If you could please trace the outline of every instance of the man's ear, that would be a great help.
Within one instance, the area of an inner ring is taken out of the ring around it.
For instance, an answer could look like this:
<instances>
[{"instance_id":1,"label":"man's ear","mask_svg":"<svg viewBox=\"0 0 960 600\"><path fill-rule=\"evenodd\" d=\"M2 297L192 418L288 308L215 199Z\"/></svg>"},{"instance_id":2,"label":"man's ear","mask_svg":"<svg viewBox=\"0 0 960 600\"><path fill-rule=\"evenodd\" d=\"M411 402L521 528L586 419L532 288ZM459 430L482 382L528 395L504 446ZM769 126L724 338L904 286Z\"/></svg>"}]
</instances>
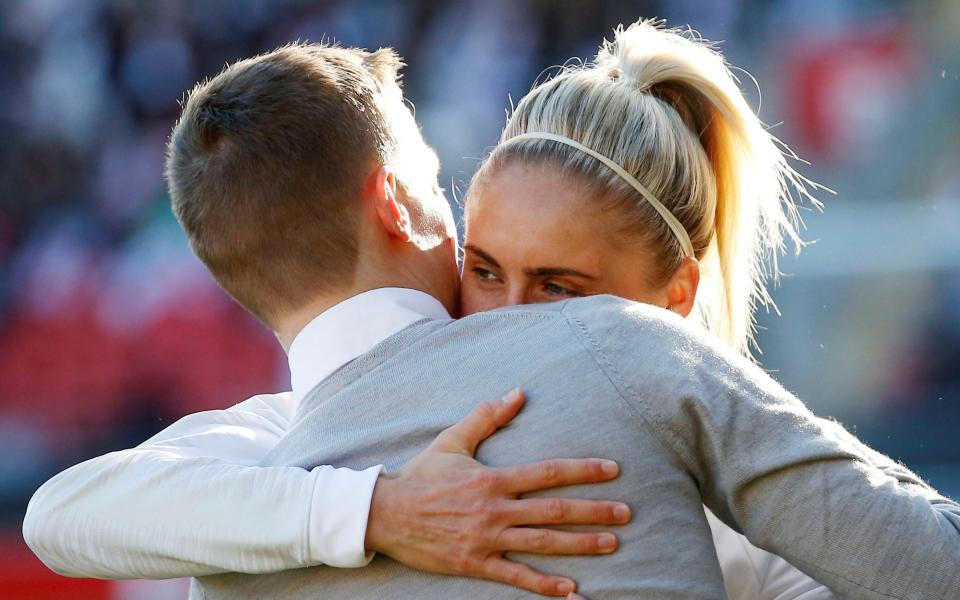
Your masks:
<instances>
[{"instance_id":1,"label":"man's ear","mask_svg":"<svg viewBox=\"0 0 960 600\"><path fill-rule=\"evenodd\" d=\"M686 318L693 309L700 278L699 262L694 257L685 257L672 275L664 289L666 293L667 303L667 308Z\"/></svg>"},{"instance_id":2,"label":"man's ear","mask_svg":"<svg viewBox=\"0 0 960 600\"><path fill-rule=\"evenodd\" d=\"M396 174L389 165L383 165L374 175L372 198L379 221L388 235L404 242L410 242L412 238L412 227L408 209L398 200Z\"/></svg>"}]
</instances>

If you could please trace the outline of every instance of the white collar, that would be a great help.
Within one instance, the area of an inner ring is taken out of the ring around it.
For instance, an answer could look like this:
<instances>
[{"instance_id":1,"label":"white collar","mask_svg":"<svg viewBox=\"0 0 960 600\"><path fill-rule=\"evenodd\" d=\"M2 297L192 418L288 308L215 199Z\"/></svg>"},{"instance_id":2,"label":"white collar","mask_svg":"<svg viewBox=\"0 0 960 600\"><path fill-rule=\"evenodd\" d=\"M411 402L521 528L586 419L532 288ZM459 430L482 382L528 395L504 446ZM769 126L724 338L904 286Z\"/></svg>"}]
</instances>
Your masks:
<instances>
[{"instance_id":1,"label":"white collar","mask_svg":"<svg viewBox=\"0 0 960 600\"><path fill-rule=\"evenodd\" d=\"M370 350L380 342L418 321L425 319L450 319L448 312L438 300L424 292L405 288L381 288L364 292L343 301L326 310L309 322L296 336L291 344L288 357L291 374L293 400L296 406L309 391L342 366Z\"/></svg>"}]
</instances>

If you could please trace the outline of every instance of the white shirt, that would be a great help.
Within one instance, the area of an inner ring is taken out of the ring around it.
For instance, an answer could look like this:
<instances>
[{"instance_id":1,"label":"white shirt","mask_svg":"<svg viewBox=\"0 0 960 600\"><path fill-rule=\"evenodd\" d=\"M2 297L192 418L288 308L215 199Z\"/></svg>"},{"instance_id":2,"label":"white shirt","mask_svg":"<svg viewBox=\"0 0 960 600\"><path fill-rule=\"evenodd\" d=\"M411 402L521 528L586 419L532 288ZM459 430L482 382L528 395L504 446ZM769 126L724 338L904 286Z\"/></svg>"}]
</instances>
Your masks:
<instances>
[{"instance_id":1,"label":"white shirt","mask_svg":"<svg viewBox=\"0 0 960 600\"><path fill-rule=\"evenodd\" d=\"M732 600L833 600L837 597L825 586L800 571L780 556L767 552L751 544L744 535L737 532L722 522L712 512L704 508L716 549L728 598Z\"/></svg>"},{"instance_id":2,"label":"white shirt","mask_svg":"<svg viewBox=\"0 0 960 600\"><path fill-rule=\"evenodd\" d=\"M364 567L372 557L363 547L373 488L382 468L379 464L362 471L321 466L309 471L294 467L262 468L257 466L286 432L302 398L326 377L383 340L421 319L449 319L449 315L441 303L425 293L409 289L385 288L365 292L346 300L317 316L292 341L289 356L293 393L255 396L228 409L190 414L135 448L107 454L67 469L43 485L31 499L23 525L25 540L49 568L63 575L108 578L161 578L204 575L222 572L265 573L320 564L342 567Z\"/></svg>"},{"instance_id":3,"label":"white shirt","mask_svg":"<svg viewBox=\"0 0 960 600\"><path fill-rule=\"evenodd\" d=\"M346 363L367 352L382 341L414 323L423 319L442 320L451 317L440 301L425 293L407 288L381 288L362 293L333 306L316 317L299 332L291 344L288 356L291 378L293 400L297 405L309 391Z\"/></svg>"},{"instance_id":4,"label":"white shirt","mask_svg":"<svg viewBox=\"0 0 960 600\"><path fill-rule=\"evenodd\" d=\"M297 335L288 354L293 392L256 396L231 408L188 415L139 446L86 461L59 474L42 486L31 500L24 523L24 537L32 549L52 569L64 575L109 578L160 578L204 575L221 572L267 573L322 564L343 567L365 566L372 557L363 548L370 502L380 465L359 472L322 465L309 472L295 467L256 467L284 435L303 397L326 377L383 340L419 320L450 318L443 306L431 296L410 289L384 288L354 296L320 314ZM754 546L707 511L729 598L747 600L826 600L834 597L829 590L776 556Z\"/></svg>"}]
</instances>

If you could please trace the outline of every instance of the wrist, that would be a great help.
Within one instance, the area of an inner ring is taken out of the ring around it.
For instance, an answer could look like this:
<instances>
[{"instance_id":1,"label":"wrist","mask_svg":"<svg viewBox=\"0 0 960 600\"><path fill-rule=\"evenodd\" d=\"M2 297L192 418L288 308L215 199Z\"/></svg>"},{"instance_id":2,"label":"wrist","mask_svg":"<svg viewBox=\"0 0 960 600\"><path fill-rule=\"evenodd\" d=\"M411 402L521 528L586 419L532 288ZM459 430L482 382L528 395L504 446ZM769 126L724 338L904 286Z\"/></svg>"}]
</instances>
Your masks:
<instances>
[{"instance_id":1,"label":"wrist","mask_svg":"<svg viewBox=\"0 0 960 600\"><path fill-rule=\"evenodd\" d=\"M389 539L389 533L392 527L390 517L394 512L396 500L396 488L399 478L398 474L381 473L378 478L373 492L365 536L364 546L367 552L388 553Z\"/></svg>"}]
</instances>

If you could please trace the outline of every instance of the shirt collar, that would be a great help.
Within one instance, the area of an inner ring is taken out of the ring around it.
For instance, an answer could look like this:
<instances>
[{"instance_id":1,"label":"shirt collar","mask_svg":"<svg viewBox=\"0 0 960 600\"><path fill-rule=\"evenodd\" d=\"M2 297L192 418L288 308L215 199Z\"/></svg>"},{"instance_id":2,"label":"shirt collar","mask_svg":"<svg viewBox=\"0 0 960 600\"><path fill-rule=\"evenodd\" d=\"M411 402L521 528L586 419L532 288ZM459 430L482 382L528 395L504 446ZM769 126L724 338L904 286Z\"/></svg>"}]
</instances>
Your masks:
<instances>
[{"instance_id":1,"label":"shirt collar","mask_svg":"<svg viewBox=\"0 0 960 600\"><path fill-rule=\"evenodd\" d=\"M317 385L342 366L370 350L380 342L418 321L425 319L450 319L448 312L438 300L424 292L405 288L381 288L364 292L338 303L313 319L294 338L288 354L293 400L296 405Z\"/></svg>"}]
</instances>

